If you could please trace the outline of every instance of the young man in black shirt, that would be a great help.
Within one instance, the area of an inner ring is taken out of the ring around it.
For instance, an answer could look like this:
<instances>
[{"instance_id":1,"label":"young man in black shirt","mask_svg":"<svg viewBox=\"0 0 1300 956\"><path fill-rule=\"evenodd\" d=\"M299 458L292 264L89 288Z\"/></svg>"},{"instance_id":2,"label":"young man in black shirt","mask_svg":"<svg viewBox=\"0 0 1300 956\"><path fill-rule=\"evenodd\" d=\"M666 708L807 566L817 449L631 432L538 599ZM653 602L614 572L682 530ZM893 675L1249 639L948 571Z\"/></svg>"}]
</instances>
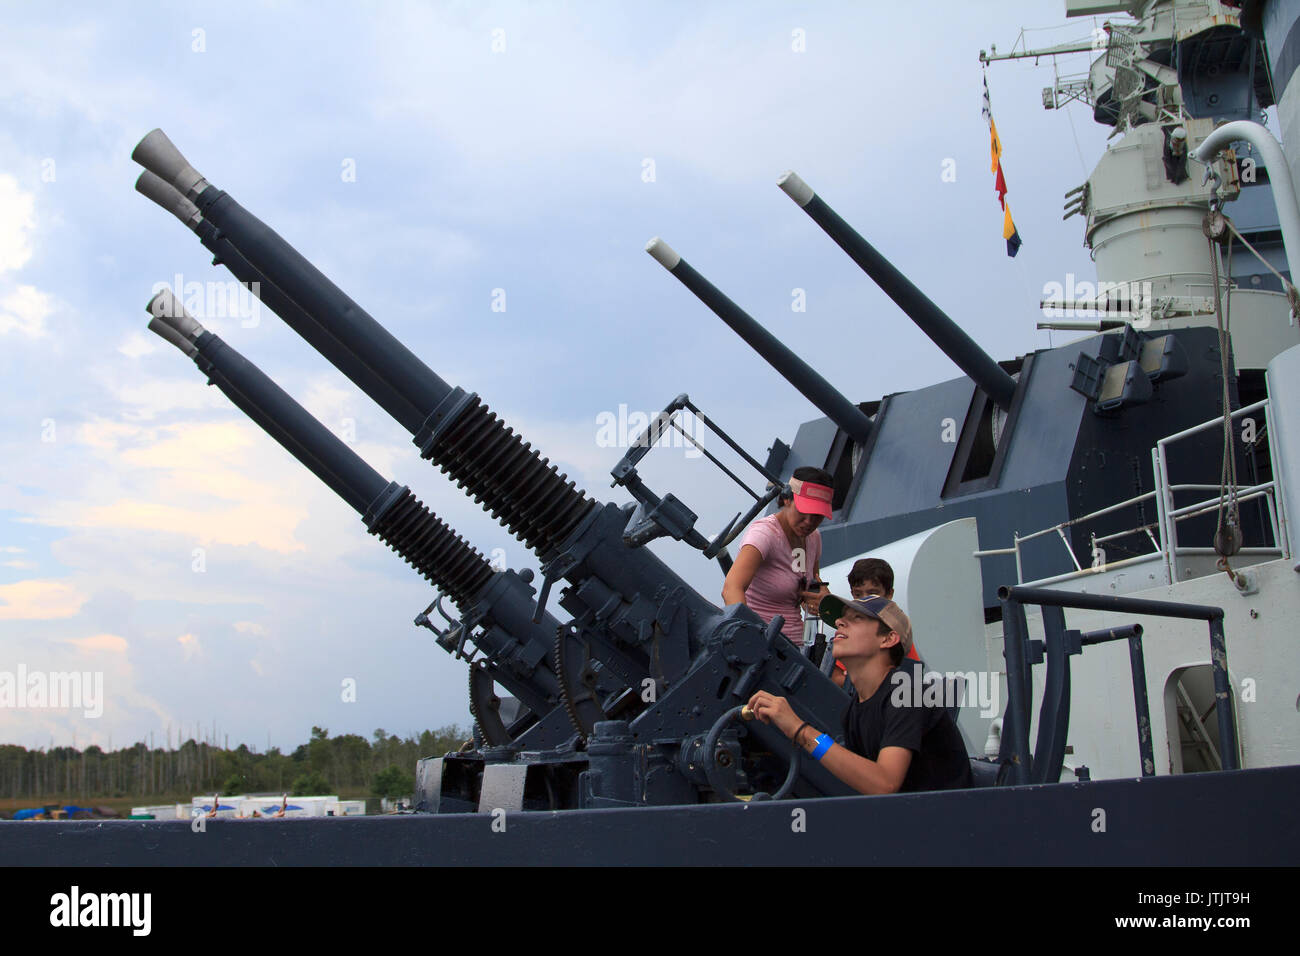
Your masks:
<instances>
[{"instance_id":1,"label":"young man in black shirt","mask_svg":"<svg viewBox=\"0 0 1300 956\"><path fill-rule=\"evenodd\" d=\"M836 630L831 653L845 665L857 691L845 717L845 748L834 743L826 732L800 720L786 699L760 690L748 703L756 718L774 725L840 779L862 793L873 794L967 787L971 785L969 760L958 728L944 708L940 687L921 684L920 666L904 660L911 631L906 615L892 601L879 597L849 601L827 594L818 611Z\"/></svg>"}]
</instances>

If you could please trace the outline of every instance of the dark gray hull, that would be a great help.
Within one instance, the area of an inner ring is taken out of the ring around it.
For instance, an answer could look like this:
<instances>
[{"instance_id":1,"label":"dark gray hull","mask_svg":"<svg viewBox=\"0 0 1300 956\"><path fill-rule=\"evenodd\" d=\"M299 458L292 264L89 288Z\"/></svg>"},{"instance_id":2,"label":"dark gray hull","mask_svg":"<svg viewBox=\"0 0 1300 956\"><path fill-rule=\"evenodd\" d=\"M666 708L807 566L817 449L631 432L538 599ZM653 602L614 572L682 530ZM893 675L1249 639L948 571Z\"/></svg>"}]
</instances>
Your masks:
<instances>
[{"instance_id":1,"label":"dark gray hull","mask_svg":"<svg viewBox=\"0 0 1300 956\"><path fill-rule=\"evenodd\" d=\"M99 866L248 865L822 865L1293 866L1300 861L1300 818L1294 812L1295 793L1300 792L1300 765L1233 772L870 797L849 797L767 803L509 814L503 832L494 832L491 815L466 814L273 821L218 821L195 833L187 822L0 822L0 859L11 865ZM797 832L795 809L804 809L803 832Z\"/></svg>"}]
</instances>

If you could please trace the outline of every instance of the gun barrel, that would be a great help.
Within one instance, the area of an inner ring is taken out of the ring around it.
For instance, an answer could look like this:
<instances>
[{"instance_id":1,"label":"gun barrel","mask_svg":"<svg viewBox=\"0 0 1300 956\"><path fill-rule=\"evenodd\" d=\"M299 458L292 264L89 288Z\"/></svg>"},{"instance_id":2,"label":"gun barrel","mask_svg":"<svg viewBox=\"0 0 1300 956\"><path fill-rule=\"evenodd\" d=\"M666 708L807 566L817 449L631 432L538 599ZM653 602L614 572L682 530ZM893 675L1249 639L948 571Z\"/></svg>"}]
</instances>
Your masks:
<instances>
[{"instance_id":1,"label":"gun barrel","mask_svg":"<svg viewBox=\"0 0 1300 956\"><path fill-rule=\"evenodd\" d=\"M457 605L467 609L493 573L488 562L426 508L407 490L385 479L246 358L187 314L168 289L162 291L149 302L150 329L187 353L231 401L362 516L371 532L377 535L426 578L450 595Z\"/></svg>"},{"instance_id":2,"label":"gun barrel","mask_svg":"<svg viewBox=\"0 0 1300 956\"><path fill-rule=\"evenodd\" d=\"M202 244L213 253L215 262L222 264L261 301L333 365L342 371L392 417L410 431L417 431L426 417L384 379L361 362L315 322L286 295L248 262L218 228L201 217L197 208L168 183L146 169L137 180L136 189L178 218L199 237Z\"/></svg>"},{"instance_id":3,"label":"gun barrel","mask_svg":"<svg viewBox=\"0 0 1300 956\"><path fill-rule=\"evenodd\" d=\"M179 349L188 357L193 358L197 355L197 349L191 341L170 325L155 317L148 324L148 329Z\"/></svg>"},{"instance_id":4,"label":"gun barrel","mask_svg":"<svg viewBox=\"0 0 1300 956\"><path fill-rule=\"evenodd\" d=\"M658 236L647 243L645 250L750 345L798 390L857 443L864 444L870 435L872 426L869 418L807 363L714 286L662 240Z\"/></svg>"},{"instance_id":5,"label":"gun barrel","mask_svg":"<svg viewBox=\"0 0 1300 956\"><path fill-rule=\"evenodd\" d=\"M189 228L196 231L202 216L194 204L169 183L149 170L145 170L138 178L135 185L137 191L173 215Z\"/></svg>"},{"instance_id":6,"label":"gun barrel","mask_svg":"<svg viewBox=\"0 0 1300 956\"><path fill-rule=\"evenodd\" d=\"M787 172L778 181L779 187L798 205L862 268L944 353L1000 407L1009 411L1017 383L948 316L836 213L795 172Z\"/></svg>"},{"instance_id":7,"label":"gun barrel","mask_svg":"<svg viewBox=\"0 0 1300 956\"><path fill-rule=\"evenodd\" d=\"M147 136L132 155L139 163L193 198L204 219L218 229L250 266L359 363L387 383L417 414L398 419L411 431L424 456L434 462L521 539L545 557L553 554L595 504L484 406L477 397L452 388L283 239L224 192L208 184L158 129ZM340 363L337 354L325 356L373 398L374 381L357 374L356 363Z\"/></svg>"},{"instance_id":8,"label":"gun barrel","mask_svg":"<svg viewBox=\"0 0 1300 956\"><path fill-rule=\"evenodd\" d=\"M372 370L383 372L396 389L418 406L433 408L452 391L448 385L278 234L244 209L232 197L206 182L159 130L152 131L132 154L136 161L192 198L205 219L223 231L248 262L303 310L333 332ZM198 184L184 188L178 185L196 179Z\"/></svg>"},{"instance_id":9,"label":"gun barrel","mask_svg":"<svg viewBox=\"0 0 1300 956\"><path fill-rule=\"evenodd\" d=\"M161 129L156 128L144 137L132 152L132 159L152 172L179 192L184 198L192 200L207 186L207 182L188 162Z\"/></svg>"},{"instance_id":10,"label":"gun barrel","mask_svg":"<svg viewBox=\"0 0 1300 956\"><path fill-rule=\"evenodd\" d=\"M451 598L464 616L475 614L482 629L473 639L495 663L489 669L493 677L540 717L553 709L561 688L549 655L560 622L548 613L536 621L527 579L510 572L498 576L483 556L418 500L408 488L386 480L247 359L184 312L169 290L163 290L149 302L150 329L182 350L238 408L360 513L370 533L376 535L419 573Z\"/></svg>"}]
</instances>

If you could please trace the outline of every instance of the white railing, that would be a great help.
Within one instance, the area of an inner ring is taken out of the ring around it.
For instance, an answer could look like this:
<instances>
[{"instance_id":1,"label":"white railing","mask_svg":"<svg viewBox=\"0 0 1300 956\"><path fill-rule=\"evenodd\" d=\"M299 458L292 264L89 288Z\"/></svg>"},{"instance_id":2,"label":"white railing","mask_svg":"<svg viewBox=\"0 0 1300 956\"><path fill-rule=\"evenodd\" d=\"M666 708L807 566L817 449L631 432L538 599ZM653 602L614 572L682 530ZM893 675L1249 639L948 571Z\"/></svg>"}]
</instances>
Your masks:
<instances>
[{"instance_id":1,"label":"white railing","mask_svg":"<svg viewBox=\"0 0 1300 956\"><path fill-rule=\"evenodd\" d=\"M1221 416L1160 439L1152 452L1155 489L1082 516L1024 535L1013 533L1013 547L975 551L975 557L1015 554L1018 583L1024 583L1021 544L1053 533L1059 537L1076 570L1046 579L1038 579L1038 583L1052 583L1150 561L1155 557L1161 557L1167 584L1177 581L1177 560L1179 555L1214 555L1214 549L1207 547L1178 546L1177 523L1217 510L1221 505L1220 486L1209 484L1171 484L1167 473L1168 448L1172 443L1204 431L1223 427ZM1091 538L1094 563L1088 569L1081 566L1065 533L1067 528L1138 504L1154 498L1157 512L1156 522ZM1240 503L1262 498L1265 502L1274 546L1241 548L1240 555L1290 556L1289 525L1282 496L1276 492L1283 481L1278 460L1273 458L1273 480L1237 490L1236 499ZM1100 544L1144 533L1152 546L1152 551L1113 562L1106 562ZM1214 492L1212 496L1188 505L1175 507L1174 495L1180 492ZM1267 411L1269 400L1265 399L1231 412L1232 420L1255 411Z\"/></svg>"},{"instance_id":2,"label":"white railing","mask_svg":"<svg viewBox=\"0 0 1300 956\"><path fill-rule=\"evenodd\" d=\"M1177 581L1177 558L1179 554L1215 554L1212 548L1178 547L1177 522L1217 510L1221 505L1220 488L1216 485L1170 485L1167 468L1168 458L1167 449L1172 443L1195 434L1222 427L1222 418L1215 418L1161 439L1152 451L1153 471L1156 483L1158 518L1161 530L1161 549L1169 582ZM1236 497L1239 503L1260 498L1265 500L1274 547L1241 549L1244 554L1273 554L1287 557L1291 554L1288 529L1281 498L1277 493L1280 481L1280 461L1273 458L1273 480L1238 490ZM1179 491L1214 491L1214 496L1179 508L1174 505L1174 494ZM1269 400L1265 399L1231 412L1232 420L1259 410L1267 413Z\"/></svg>"}]
</instances>

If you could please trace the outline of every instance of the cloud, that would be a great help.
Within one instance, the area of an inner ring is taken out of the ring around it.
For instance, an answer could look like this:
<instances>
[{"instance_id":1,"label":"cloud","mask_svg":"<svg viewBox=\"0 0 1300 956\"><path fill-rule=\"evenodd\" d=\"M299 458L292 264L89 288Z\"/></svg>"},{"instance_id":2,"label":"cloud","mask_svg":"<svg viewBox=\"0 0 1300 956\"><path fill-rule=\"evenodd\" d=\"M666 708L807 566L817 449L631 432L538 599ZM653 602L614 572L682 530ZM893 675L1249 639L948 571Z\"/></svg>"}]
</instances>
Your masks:
<instances>
[{"instance_id":1,"label":"cloud","mask_svg":"<svg viewBox=\"0 0 1300 956\"><path fill-rule=\"evenodd\" d=\"M203 510L147 501L119 498L107 504L83 509L77 517L78 526L173 532L190 536L202 544L222 543L236 545L254 544L272 551L284 552L301 551L304 546L294 538L293 530L306 516L306 509L285 513L282 502L271 505L248 504L220 510Z\"/></svg>"},{"instance_id":2,"label":"cloud","mask_svg":"<svg viewBox=\"0 0 1300 956\"><path fill-rule=\"evenodd\" d=\"M186 660L202 654L202 647L199 639L194 633L186 633L177 637L177 642L182 646Z\"/></svg>"},{"instance_id":3,"label":"cloud","mask_svg":"<svg viewBox=\"0 0 1300 956\"><path fill-rule=\"evenodd\" d=\"M0 173L0 273L21 268L31 259L32 251L27 233L35 228L35 201L33 195L22 191L14 177Z\"/></svg>"},{"instance_id":4,"label":"cloud","mask_svg":"<svg viewBox=\"0 0 1300 956\"><path fill-rule=\"evenodd\" d=\"M358 394L355 389L347 389L324 379L313 379L298 402L315 418L337 436L345 440L355 433Z\"/></svg>"},{"instance_id":5,"label":"cloud","mask_svg":"<svg viewBox=\"0 0 1300 956\"><path fill-rule=\"evenodd\" d=\"M106 633L100 633L88 637L70 639L64 642L71 644L86 652L104 652L116 654L125 654L128 648L128 643L126 639L120 636Z\"/></svg>"},{"instance_id":6,"label":"cloud","mask_svg":"<svg viewBox=\"0 0 1300 956\"><path fill-rule=\"evenodd\" d=\"M12 332L18 332L29 338L41 338L45 333L45 320L52 311L51 297L30 285L21 285L0 300L0 336Z\"/></svg>"},{"instance_id":7,"label":"cloud","mask_svg":"<svg viewBox=\"0 0 1300 956\"><path fill-rule=\"evenodd\" d=\"M6 585L0 585L0 620L46 620L71 617L77 614L89 598L67 581L47 579L31 579Z\"/></svg>"},{"instance_id":8,"label":"cloud","mask_svg":"<svg viewBox=\"0 0 1300 956\"><path fill-rule=\"evenodd\" d=\"M30 671L42 670L48 672L93 671L102 682L96 692L96 701L82 701L94 710L89 713L83 708L24 708L5 713L5 741L31 747L46 745L52 739L64 745L75 739L78 747L92 742L104 747L111 736L118 747L132 739L146 739L149 732L175 721L172 716L147 690L147 685L156 686L158 681L136 672L129 642L121 634L76 626L75 622L63 635L25 640L20 632L5 643Z\"/></svg>"},{"instance_id":9,"label":"cloud","mask_svg":"<svg viewBox=\"0 0 1300 956\"><path fill-rule=\"evenodd\" d=\"M129 334L124 342L117 347L118 352L130 358L137 358L157 351L156 343L157 339L146 336L141 332L136 331Z\"/></svg>"},{"instance_id":10,"label":"cloud","mask_svg":"<svg viewBox=\"0 0 1300 956\"><path fill-rule=\"evenodd\" d=\"M265 470L260 459L272 450L254 441L254 428L246 423L224 422L152 427L109 421L85 423L78 431L78 440L115 465L125 487L91 485L44 519L65 527L128 529L140 531L163 531L186 536L203 544L255 545L277 552L301 551L304 546L295 536L295 528L309 516L307 508L295 486L259 477Z\"/></svg>"},{"instance_id":11,"label":"cloud","mask_svg":"<svg viewBox=\"0 0 1300 956\"><path fill-rule=\"evenodd\" d=\"M169 412L181 410L198 410L229 407L229 401L214 388L210 388L201 380L178 380L158 379L152 378L130 384L116 383L111 386L113 396L122 407L121 418L129 422L151 421Z\"/></svg>"},{"instance_id":12,"label":"cloud","mask_svg":"<svg viewBox=\"0 0 1300 956\"><path fill-rule=\"evenodd\" d=\"M0 174L0 274L21 269L32 259L33 251L29 234L36 226L34 195L22 190L12 175ZM52 298L29 283L0 290L0 335L17 332L32 340L45 335L45 321L53 309Z\"/></svg>"},{"instance_id":13,"label":"cloud","mask_svg":"<svg viewBox=\"0 0 1300 956\"><path fill-rule=\"evenodd\" d=\"M83 429L83 437L94 429L97 433L91 440L101 449L114 451L124 456L124 463L131 468L162 468L187 471L210 471L218 464L245 459L253 439L253 428L246 423L234 421L211 423L187 423L151 428L115 425L111 423L96 423ZM131 447L122 447L129 439Z\"/></svg>"},{"instance_id":14,"label":"cloud","mask_svg":"<svg viewBox=\"0 0 1300 956\"><path fill-rule=\"evenodd\" d=\"M37 567L35 562L23 560L12 560L3 562L3 566L21 570L30 570Z\"/></svg>"}]
</instances>

